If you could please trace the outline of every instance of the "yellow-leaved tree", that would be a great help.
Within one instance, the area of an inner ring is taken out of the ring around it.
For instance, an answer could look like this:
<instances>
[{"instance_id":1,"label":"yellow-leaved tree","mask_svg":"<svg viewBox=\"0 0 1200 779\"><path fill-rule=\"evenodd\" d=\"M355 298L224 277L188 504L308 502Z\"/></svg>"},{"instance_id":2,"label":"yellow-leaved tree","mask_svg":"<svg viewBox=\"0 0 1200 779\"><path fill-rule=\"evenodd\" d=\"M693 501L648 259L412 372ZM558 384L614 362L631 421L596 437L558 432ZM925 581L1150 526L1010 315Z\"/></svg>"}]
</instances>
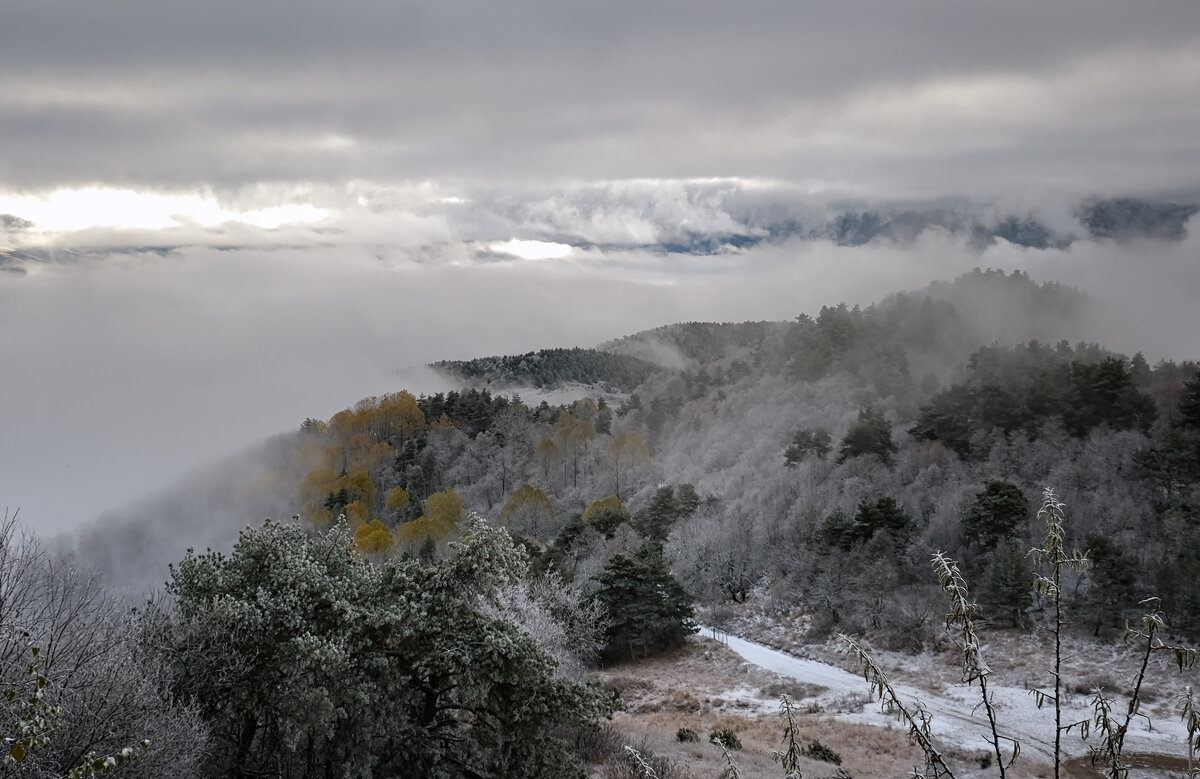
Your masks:
<instances>
[{"instance_id":1,"label":"yellow-leaved tree","mask_svg":"<svg viewBox=\"0 0 1200 779\"><path fill-rule=\"evenodd\" d=\"M463 504L461 499L451 487L443 491L432 494L425 502L425 514L418 519L401 524L396 531L396 538L399 543L406 545L420 545L427 537L440 542L459 535L459 524L463 517Z\"/></svg>"},{"instance_id":2,"label":"yellow-leaved tree","mask_svg":"<svg viewBox=\"0 0 1200 779\"><path fill-rule=\"evenodd\" d=\"M525 482L517 488L502 508L497 519L498 524L504 525L539 540L550 530L556 514L550 500L543 491Z\"/></svg>"},{"instance_id":3,"label":"yellow-leaved tree","mask_svg":"<svg viewBox=\"0 0 1200 779\"><path fill-rule=\"evenodd\" d=\"M364 554L385 555L391 551L393 546L393 539L388 527L380 520L376 519L362 525L354 532L354 543L356 548Z\"/></svg>"},{"instance_id":4,"label":"yellow-leaved tree","mask_svg":"<svg viewBox=\"0 0 1200 779\"><path fill-rule=\"evenodd\" d=\"M397 486L388 492L386 499L386 507L390 510L398 511L407 507L411 502L411 495L402 487Z\"/></svg>"},{"instance_id":5,"label":"yellow-leaved tree","mask_svg":"<svg viewBox=\"0 0 1200 779\"><path fill-rule=\"evenodd\" d=\"M650 459L650 452L639 431L633 430L613 436L609 442L608 451L610 464L614 472L615 494L619 498L621 494L621 478L623 471L627 471L632 465L648 463Z\"/></svg>"}]
</instances>

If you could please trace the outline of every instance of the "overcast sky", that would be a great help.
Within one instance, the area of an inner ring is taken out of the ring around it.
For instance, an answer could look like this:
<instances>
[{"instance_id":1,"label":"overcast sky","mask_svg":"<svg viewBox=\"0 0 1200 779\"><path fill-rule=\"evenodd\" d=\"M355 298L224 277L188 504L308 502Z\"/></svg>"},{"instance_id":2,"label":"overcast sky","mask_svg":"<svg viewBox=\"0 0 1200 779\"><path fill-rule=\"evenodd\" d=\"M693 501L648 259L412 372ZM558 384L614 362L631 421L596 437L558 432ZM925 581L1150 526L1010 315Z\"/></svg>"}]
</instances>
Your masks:
<instances>
[{"instance_id":1,"label":"overcast sky","mask_svg":"<svg viewBox=\"0 0 1200 779\"><path fill-rule=\"evenodd\" d=\"M260 437L398 386L394 370L436 359L584 344L681 319L785 318L839 300L861 302L983 265L1028 269L1036 279L1063 278L1113 301L1119 347L1179 357L1200 325L1189 312L1200 288L1195 241L1124 246L1086 241L1039 253L1001 243L981 253L954 235L925 234L915 244L838 247L823 241L767 242L750 248L678 253L663 248L683 235L758 235L770 219L818 219L842 202L948 202L978 217L1027 213L1067 234L1079 227L1072 206L1088 196L1192 197L1200 188L1200 6L1196 1L881 2L565 2L221 0L7 0L0 8L0 500L43 529L67 528Z\"/></svg>"}]
</instances>

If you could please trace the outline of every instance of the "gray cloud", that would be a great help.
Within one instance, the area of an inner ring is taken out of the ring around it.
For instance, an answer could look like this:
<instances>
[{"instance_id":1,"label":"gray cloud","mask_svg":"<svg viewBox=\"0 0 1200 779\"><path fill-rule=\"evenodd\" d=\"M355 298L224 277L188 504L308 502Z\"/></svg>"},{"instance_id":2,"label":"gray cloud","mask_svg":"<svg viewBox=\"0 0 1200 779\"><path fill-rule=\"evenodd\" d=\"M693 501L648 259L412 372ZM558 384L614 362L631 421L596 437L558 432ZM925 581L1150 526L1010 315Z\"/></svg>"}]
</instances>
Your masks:
<instances>
[{"instance_id":1,"label":"gray cloud","mask_svg":"<svg viewBox=\"0 0 1200 779\"><path fill-rule=\"evenodd\" d=\"M560 3L231 3L88 4L38 1L9 4L0 36L0 66L6 74L0 125L7 149L0 180L26 188L95 181L175 187L267 180L415 179L452 177L592 179L730 176L823 181L857 190L908 195L1053 186L1084 194L1194 186L1200 162L1194 137L1200 94L1200 8L1191 2L1121 3L819 3L618 2L589 7Z\"/></svg>"}]
</instances>

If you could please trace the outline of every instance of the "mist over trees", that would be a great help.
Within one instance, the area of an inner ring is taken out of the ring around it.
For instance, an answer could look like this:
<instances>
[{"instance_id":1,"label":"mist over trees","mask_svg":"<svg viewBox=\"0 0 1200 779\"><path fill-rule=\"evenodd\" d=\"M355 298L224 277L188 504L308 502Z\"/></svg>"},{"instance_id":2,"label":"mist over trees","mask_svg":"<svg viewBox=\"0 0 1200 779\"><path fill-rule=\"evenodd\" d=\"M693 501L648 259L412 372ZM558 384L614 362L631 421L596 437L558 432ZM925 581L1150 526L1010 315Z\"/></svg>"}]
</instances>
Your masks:
<instances>
[{"instance_id":1,"label":"mist over trees","mask_svg":"<svg viewBox=\"0 0 1200 779\"><path fill-rule=\"evenodd\" d=\"M1180 550L1196 542L1191 524L1196 498L1196 367L1115 354L1095 343L1064 338L1086 333L1088 301L1068 286L1037 283L1024 274L978 271L916 292L896 293L867 308L829 305L789 322L671 325L605 345L643 366L655 361L631 393L600 394L557 406L475 388L418 397L402 391L363 400L327 420L309 420L206 489L217 501L254 506L250 516L300 516L303 525L318 530L344 514L360 550L375 555L444 554L470 511L492 518L529 545L535 566L550 567L589 590L614 555L631 556L647 542L660 544L669 567L706 606L743 599L752 588L767 588L839 625L862 611L870 588L898 601L920 596L903 585L887 590L883 581L908 582L911 563L935 547L954 553L970 569L995 572L1005 545L1026 541L1027 526L998 514L984 523L976 498L1002 482L1009 505L1053 481L1078 517L1079 538L1105 536L1138 563L1137 590L1162 590L1168 615L1184 627L1190 588L1178 570ZM552 368L546 379L600 366L599 351L562 350L470 364L487 375L508 365ZM144 568L112 543L112 524L91 532L85 552L119 582L123 571ZM654 507L662 486L695 495L693 510L677 518ZM833 552L870 562L851 582L831 572ZM176 524L130 520L124 533L152 532L167 543ZM886 504L907 517L903 523L872 511ZM157 509L175 516L180 502L165 497ZM613 385L628 380L617 362ZM1159 550L1165 563L1145 564Z\"/></svg>"},{"instance_id":2,"label":"mist over trees","mask_svg":"<svg viewBox=\"0 0 1200 779\"><path fill-rule=\"evenodd\" d=\"M865 632L881 645L918 651L933 640L940 595L925 574L930 554L941 549L975 582L983 620L1024 629L1040 619L1047 603L1030 595L1028 550L1039 543L1029 507L1048 483L1071 509L1068 544L1088 552L1094 564L1061 591L1086 632L1111 637L1145 595L1158 595L1170 629L1200 637L1200 591L1192 569L1200 544L1200 366L1115 354L1100 344L1075 339L1086 303L1073 289L994 271L979 271L863 308L834 304L784 323L682 324L630 336L611 347L656 362L629 392L589 392L558 405L475 388L417 397L403 390L359 401L327 420L313 419L174 495L164 494L133 515L88 529L75 553L80 564L98 563L111 583L139 586L156 578L129 540L141 537L169 551L158 570L169 597L135 621L161 651L144 655L161 702L219 748L204 758L217 774L237 766L281 766L282 775L353 774L419 764L433 776L519 771L546 776L578 766L556 718L584 732L612 709L606 698L578 683L587 662L624 662L678 646L692 632L697 608L717 621L729 607L750 602L774 614L804 613L811 641L838 631ZM235 545L220 539L225 512L252 526ZM182 552L201 528L218 552ZM529 710L503 704L518 688L530 692Z\"/></svg>"}]
</instances>

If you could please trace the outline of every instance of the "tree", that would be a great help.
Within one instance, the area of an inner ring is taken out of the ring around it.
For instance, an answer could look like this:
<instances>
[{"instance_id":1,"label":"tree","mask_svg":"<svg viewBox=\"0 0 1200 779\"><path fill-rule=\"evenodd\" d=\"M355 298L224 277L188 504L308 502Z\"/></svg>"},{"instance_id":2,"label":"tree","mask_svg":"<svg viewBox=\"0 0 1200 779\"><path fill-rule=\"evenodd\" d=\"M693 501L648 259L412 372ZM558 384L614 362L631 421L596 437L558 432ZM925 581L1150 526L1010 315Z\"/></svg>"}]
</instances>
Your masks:
<instances>
[{"instance_id":1,"label":"tree","mask_svg":"<svg viewBox=\"0 0 1200 779\"><path fill-rule=\"evenodd\" d=\"M464 515L463 502L453 488L449 488L443 491L432 494L425 502L425 516L436 526L444 529L448 532L457 532Z\"/></svg>"},{"instance_id":2,"label":"tree","mask_svg":"<svg viewBox=\"0 0 1200 779\"><path fill-rule=\"evenodd\" d=\"M1077 437L1083 437L1094 428L1103 424L1114 430L1136 428L1146 430L1154 420L1155 410L1154 400L1137 389L1128 365L1120 358L1108 357L1098 363L1090 364L1076 360L1070 364L1068 373L1067 401L1063 408L1063 422L1068 432Z\"/></svg>"},{"instance_id":3,"label":"tree","mask_svg":"<svg viewBox=\"0 0 1200 779\"><path fill-rule=\"evenodd\" d=\"M881 496L873 500L864 499L859 503L854 518L854 531L860 541L866 542L872 539L878 532L883 531L892 535L895 540L902 541L912 528L912 519L898 504L895 499L889 496Z\"/></svg>"},{"instance_id":4,"label":"tree","mask_svg":"<svg viewBox=\"0 0 1200 779\"><path fill-rule=\"evenodd\" d=\"M518 487L502 508L497 518L497 524L508 526L540 540L546 535L555 516L555 511L548 497L539 489L526 483Z\"/></svg>"},{"instance_id":5,"label":"tree","mask_svg":"<svg viewBox=\"0 0 1200 779\"><path fill-rule=\"evenodd\" d=\"M843 511L837 510L826 517L816 529L815 538L822 548L827 551L837 550L848 551L860 540L858 531L852 518L848 517Z\"/></svg>"},{"instance_id":6,"label":"tree","mask_svg":"<svg viewBox=\"0 0 1200 779\"><path fill-rule=\"evenodd\" d=\"M1084 539L1090 565L1089 569L1090 585L1085 600L1093 613L1094 635L1099 637L1102 627L1115 627L1119 625L1123 605L1130 601L1136 582L1136 565L1117 544L1107 537L1099 534L1090 534Z\"/></svg>"},{"instance_id":7,"label":"tree","mask_svg":"<svg viewBox=\"0 0 1200 779\"><path fill-rule=\"evenodd\" d=\"M376 519L362 524L354 531L354 545L361 552L368 555L385 555L390 552L393 546L393 538L387 526L380 520Z\"/></svg>"},{"instance_id":8,"label":"tree","mask_svg":"<svg viewBox=\"0 0 1200 779\"><path fill-rule=\"evenodd\" d=\"M791 445L785 452L785 464L790 467L800 463L810 452L822 460L831 451L831 438L829 432L822 428L808 429L810 428L799 429L793 437Z\"/></svg>"},{"instance_id":9,"label":"tree","mask_svg":"<svg viewBox=\"0 0 1200 779\"><path fill-rule=\"evenodd\" d=\"M868 455L876 455L885 465L890 465L892 456L899 450L892 438L891 425L879 410L872 406L868 406L859 410L857 420L848 431L842 442L837 463L842 463L853 457Z\"/></svg>"},{"instance_id":10,"label":"tree","mask_svg":"<svg viewBox=\"0 0 1200 779\"><path fill-rule=\"evenodd\" d=\"M991 551L999 541L1009 538L1017 527L1028 520L1030 513L1030 504L1022 491L1013 483L1003 480L990 480L975 498L962 519L964 535L969 543L977 544L985 551Z\"/></svg>"},{"instance_id":11,"label":"tree","mask_svg":"<svg viewBox=\"0 0 1200 779\"><path fill-rule=\"evenodd\" d=\"M610 622L607 632L608 643L603 654L608 659L644 657L682 644L685 638L696 631L692 598L671 574L663 557L661 547L648 542L631 555L619 554L610 559L596 579L600 588L592 597L606 608Z\"/></svg>"},{"instance_id":12,"label":"tree","mask_svg":"<svg viewBox=\"0 0 1200 779\"><path fill-rule=\"evenodd\" d=\"M385 505L389 509L395 511L399 511L408 506L411 501L411 495L402 487L397 486L388 492Z\"/></svg>"},{"instance_id":13,"label":"tree","mask_svg":"<svg viewBox=\"0 0 1200 779\"><path fill-rule=\"evenodd\" d=\"M578 484L579 465L580 457L589 444L596 436L596 429L591 422L584 420L577 420L568 410L560 414L553 427L555 436L559 442L561 451L570 459L572 470L572 486L577 488Z\"/></svg>"},{"instance_id":14,"label":"tree","mask_svg":"<svg viewBox=\"0 0 1200 779\"><path fill-rule=\"evenodd\" d=\"M978 426L975 409L975 391L967 384L958 384L943 390L932 397L929 402L920 408L916 424L909 430L909 434L919 440L939 441L964 459L968 459L972 454L972 437Z\"/></svg>"},{"instance_id":15,"label":"tree","mask_svg":"<svg viewBox=\"0 0 1200 779\"><path fill-rule=\"evenodd\" d=\"M620 525L630 520L630 514L618 497L614 495L592 502L582 515L582 522L593 527L607 538L612 538Z\"/></svg>"},{"instance_id":16,"label":"tree","mask_svg":"<svg viewBox=\"0 0 1200 779\"><path fill-rule=\"evenodd\" d=\"M94 776L92 760L98 755L137 757L118 774L131 779L197 775L209 735L196 710L166 693L166 666L147 650L156 644L152 620L130 610L72 564L49 553L36 536L21 529L14 515L0 515L0 671L0 682L13 693L0 695L0 734L6 741L0 761L0 775L28 777ZM15 746L22 746L20 759L13 761Z\"/></svg>"},{"instance_id":17,"label":"tree","mask_svg":"<svg viewBox=\"0 0 1200 779\"><path fill-rule=\"evenodd\" d=\"M619 499L621 493L621 481L622 469L634 465L648 462L650 458L649 450L640 433L636 430L622 433L612 437L609 444L608 450L614 473L614 491Z\"/></svg>"},{"instance_id":18,"label":"tree","mask_svg":"<svg viewBox=\"0 0 1200 779\"><path fill-rule=\"evenodd\" d=\"M172 569L168 590L175 600L161 644L174 672L175 693L198 701L218 741L209 771L226 776L272 775L276 777L414 775L434 777L515 776L584 776L561 739L565 727L589 728L612 709L609 695L559 676L555 662L532 635L497 610L502 592L525 581L528 558L504 531L476 522L444 561L432 564L395 559L376 567L352 551L349 529L341 523L322 535L309 536L299 526L268 523L261 528L243 531L231 555L191 553Z\"/></svg>"},{"instance_id":19,"label":"tree","mask_svg":"<svg viewBox=\"0 0 1200 779\"><path fill-rule=\"evenodd\" d=\"M663 486L658 488L649 505L634 518L634 526L641 534L657 543L661 543L666 539L675 523L682 515L681 507L675 496L674 488L670 486Z\"/></svg>"},{"instance_id":20,"label":"tree","mask_svg":"<svg viewBox=\"0 0 1200 779\"><path fill-rule=\"evenodd\" d=\"M1027 558L1012 543L1002 543L996 550L984 573L984 603L994 609L996 614L1002 617L1014 627L1021 626L1024 613L1032 601L1031 584L1033 580Z\"/></svg>"},{"instance_id":21,"label":"tree","mask_svg":"<svg viewBox=\"0 0 1200 779\"><path fill-rule=\"evenodd\" d=\"M1178 406L1180 414L1180 425L1200 434L1200 370L1193 377L1184 386L1179 397Z\"/></svg>"}]
</instances>

